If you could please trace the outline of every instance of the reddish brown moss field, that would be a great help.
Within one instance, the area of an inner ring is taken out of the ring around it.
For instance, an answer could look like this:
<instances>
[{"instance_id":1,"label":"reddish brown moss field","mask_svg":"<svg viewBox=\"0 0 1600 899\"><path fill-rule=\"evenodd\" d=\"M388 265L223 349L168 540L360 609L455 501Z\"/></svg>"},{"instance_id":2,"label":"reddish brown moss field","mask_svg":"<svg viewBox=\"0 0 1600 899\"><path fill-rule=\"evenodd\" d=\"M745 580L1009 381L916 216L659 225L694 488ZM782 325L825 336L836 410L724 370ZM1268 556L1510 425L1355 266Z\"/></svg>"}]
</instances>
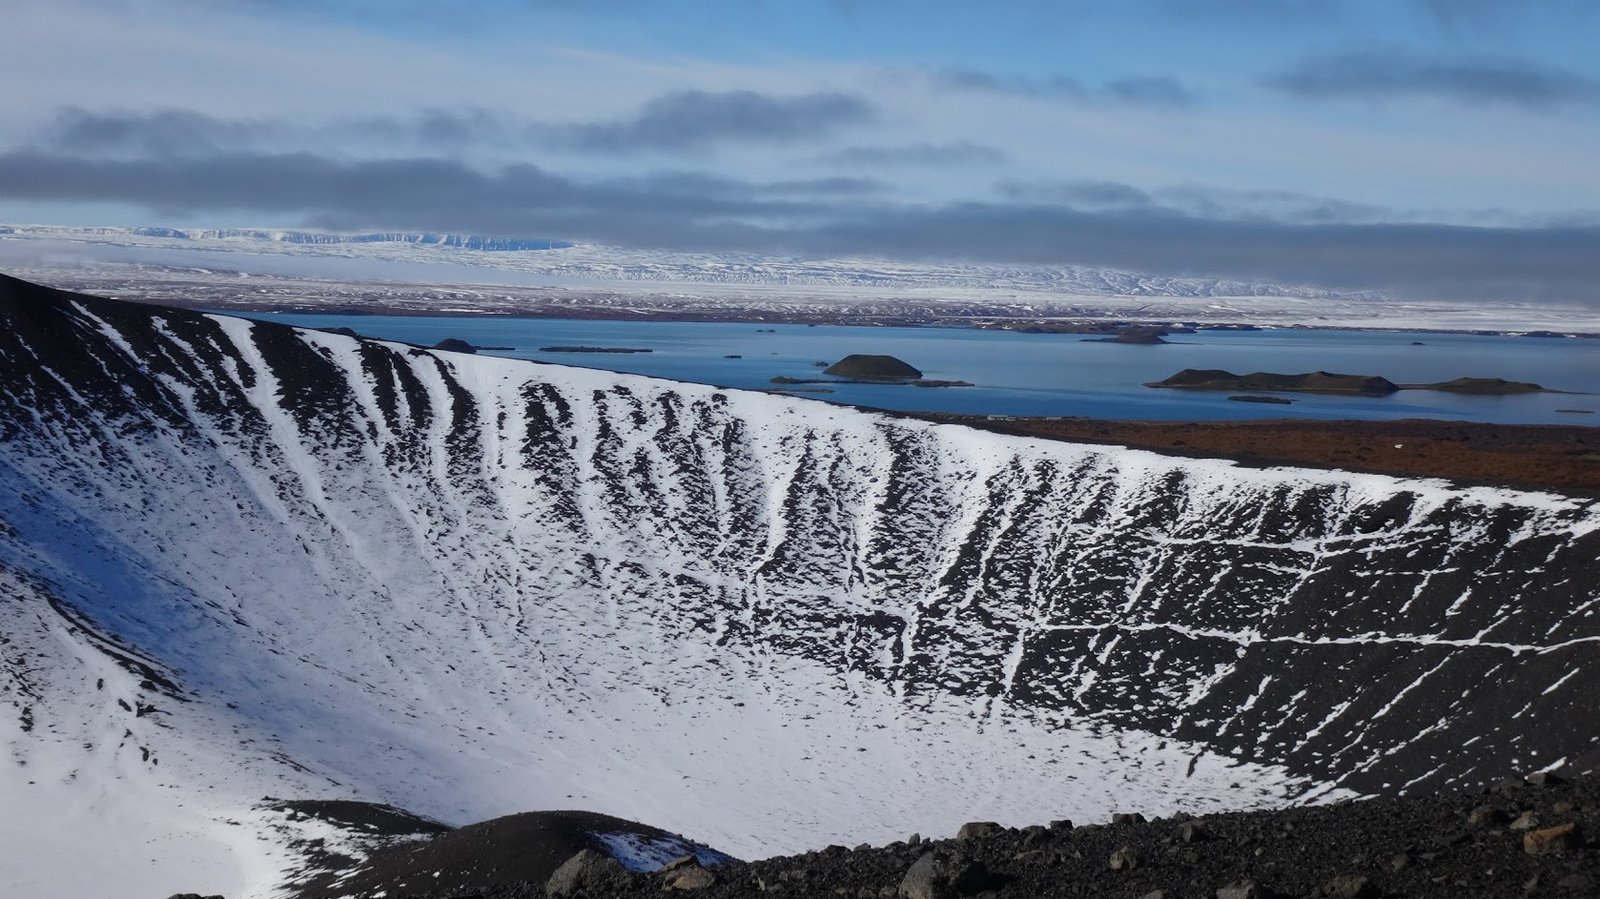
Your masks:
<instances>
[{"instance_id":1,"label":"reddish brown moss field","mask_svg":"<svg viewBox=\"0 0 1600 899\"><path fill-rule=\"evenodd\" d=\"M1254 465L1289 464L1406 476L1441 477L1464 483L1498 485L1600 496L1600 427L1553 425L1506 425L1434 420L1366 421L1274 420L1227 422L1118 421L1078 418L1052 420L1028 418L996 421L980 416L928 415L928 419L964 424L998 432L1075 442L1121 445L1180 455L1227 458Z\"/></svg>"}]
</instances>

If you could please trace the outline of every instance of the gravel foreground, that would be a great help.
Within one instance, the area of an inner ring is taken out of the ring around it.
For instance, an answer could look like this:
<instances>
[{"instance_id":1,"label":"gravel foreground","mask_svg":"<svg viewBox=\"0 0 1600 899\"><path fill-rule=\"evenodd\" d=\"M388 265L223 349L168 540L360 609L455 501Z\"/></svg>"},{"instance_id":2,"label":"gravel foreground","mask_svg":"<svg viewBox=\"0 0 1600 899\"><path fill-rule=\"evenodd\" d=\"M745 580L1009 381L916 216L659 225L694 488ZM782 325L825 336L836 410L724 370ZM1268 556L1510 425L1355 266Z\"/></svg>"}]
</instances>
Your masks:
<instances>
[{"instance_id":1,"label":"gravel foreground","mask_svg":"<svg viewBox=\"0 0 1600 899\"><path fill-rule=\"evenodd\" d=\"M412 894L413 899L520 899L545 896L602 897L661 896L663 892L707 897L782 896L905 897L909 899L954 899L958 897L1128 897L1132 899L1267 899L1271 897L1600 897L1600 777L1565 779L1536 774L1472 793L1370 799L1327 806L1146 820L1132 808L1111 822L1074 824L1062 821L1016 829L978 821L963 827L958 837L929 840L916 836L882 847L832 847L803 855L703 868L687 858L653 874L630 874L598 853L579 853L544 882L527 881L467 892Z\"/></svg>"}]
</instances>

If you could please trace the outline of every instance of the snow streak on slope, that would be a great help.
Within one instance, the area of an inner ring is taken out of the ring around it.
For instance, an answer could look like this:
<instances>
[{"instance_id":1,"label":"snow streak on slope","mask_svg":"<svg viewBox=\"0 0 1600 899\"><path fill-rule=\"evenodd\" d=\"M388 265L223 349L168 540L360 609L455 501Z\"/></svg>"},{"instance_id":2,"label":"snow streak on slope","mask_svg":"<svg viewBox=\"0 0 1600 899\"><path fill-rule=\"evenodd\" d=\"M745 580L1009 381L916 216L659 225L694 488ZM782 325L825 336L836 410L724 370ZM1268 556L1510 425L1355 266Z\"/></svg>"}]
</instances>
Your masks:
<instances>
[{"instance_id":1,"label":"snow streak on slope","mask_svg":"<svg viewBox=\"0 0 1600 899\"><path fill-rule=\"evenodd\" d=\"M776 397L420 349L108 301L10 295L0 307L0 571L6 575L2 698L18 709L1 727L15 761L0 778L7 797L32 805L159 794L184 806L148 838L232 816L252 852L215 853L210 890L264 884L279 864L254 801L264 793L380 800L456 823L529 808L580 807L647 821L743 856L950 830L963 819L1099 818L1113 810L1233 807L1388 788L1468 782L1565 759L1592 768L1596 736L1573 724L1595 703L1600 637L1600 515L1592 501L1345 474L1231 465L1001 437ZM48 843L15 826L12 847ZM34 776L47 755L63 769Z\"/></svg>"}]
</instances>

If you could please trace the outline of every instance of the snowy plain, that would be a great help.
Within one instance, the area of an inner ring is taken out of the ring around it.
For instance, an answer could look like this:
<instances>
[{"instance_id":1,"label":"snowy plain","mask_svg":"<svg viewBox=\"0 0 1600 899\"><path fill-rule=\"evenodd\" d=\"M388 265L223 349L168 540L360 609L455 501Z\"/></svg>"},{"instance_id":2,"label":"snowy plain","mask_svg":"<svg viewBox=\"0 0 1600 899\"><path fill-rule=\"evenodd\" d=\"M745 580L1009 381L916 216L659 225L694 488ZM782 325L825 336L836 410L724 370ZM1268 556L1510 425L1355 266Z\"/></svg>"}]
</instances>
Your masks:
<instances>
[{"instance_id":1,"label":"snowy plain","mask_svg":"<svg viewBox=\"0 0 1600 899\"><path fill-rule=\"evenodd\" d=\"M1379 292L1212 277L1178 277L1069 265L1018 265L855 258L812 258L654 251L583 244L535 250L469 250L488 239L465 235L395 235L395 241L370 241L279 229L194 230L0 225L0 269L44 283L105 295L190 305L202 295L212 308L334 308L365 304L414 313L481 314L739 316L743 318L814 316L962 321L1007 318L1235 323L1282 326L1411 330L1600 333L1600 314L1593 307L1527 303L1515 297L1467 301L1395 298Z\"/></svg>"}]
</instances>

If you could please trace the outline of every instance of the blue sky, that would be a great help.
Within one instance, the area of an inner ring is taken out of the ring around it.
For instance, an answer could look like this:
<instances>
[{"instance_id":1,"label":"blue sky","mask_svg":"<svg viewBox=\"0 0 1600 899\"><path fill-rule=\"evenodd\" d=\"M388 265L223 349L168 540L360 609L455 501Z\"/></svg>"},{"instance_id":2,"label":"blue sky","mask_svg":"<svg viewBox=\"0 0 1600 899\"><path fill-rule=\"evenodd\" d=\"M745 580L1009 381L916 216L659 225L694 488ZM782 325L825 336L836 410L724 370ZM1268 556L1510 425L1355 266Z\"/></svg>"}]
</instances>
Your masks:
<instances>
[{"instance_id":1,"label":"blue sky","mask_svg":"<svg viewBox=\"0 0 1600 899\"><path fill-rule=\"evenodd\" d=\"M1160 273L1270 278L1416 294L1594 300L1600 286L1600 23L1600 4L1575 0L1095 0L959 2L940 0L596 0L584 3L502 0L463 4L326 0L12 0L0 77L25 88L0 95L0 221L75 224L246 225L471 230L676 250L949 258L1128 267Z\"/></svg>"}]
</instances>

